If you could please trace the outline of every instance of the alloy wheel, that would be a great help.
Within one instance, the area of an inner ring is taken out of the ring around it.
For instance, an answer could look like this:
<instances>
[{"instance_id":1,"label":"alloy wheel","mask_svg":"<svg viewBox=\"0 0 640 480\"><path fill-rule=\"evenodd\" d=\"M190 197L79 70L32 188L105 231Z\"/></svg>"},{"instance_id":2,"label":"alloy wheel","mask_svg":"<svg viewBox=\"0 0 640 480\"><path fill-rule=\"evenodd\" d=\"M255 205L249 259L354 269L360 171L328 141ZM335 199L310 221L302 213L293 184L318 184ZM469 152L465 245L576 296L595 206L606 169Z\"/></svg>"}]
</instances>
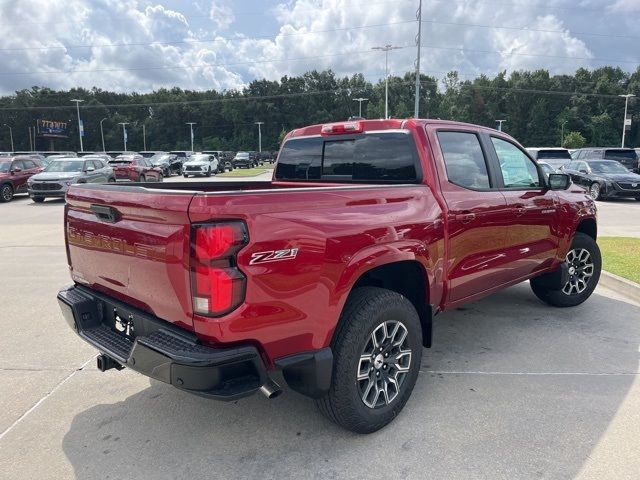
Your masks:
<instances>
[{"instance_id":1,"label":"alloy wheel","mask_svg":"<svg viewBox=\"0 0 640 480\"><path fill-rule=\"evenodd\" d=\"M5 185L2 189L2 197L5 202L7 202L11 200L13 195L12 189L9 185Z\"/></svg>"},{"instance_id":2,"label":"alloy wheel","mask_svg":"<svg viewBox=\"0 0 640 480\"><path fill-rule=\"evenodd\" d=\"M594 183L590 186L589 190L590 196L595 200L599 198L600 194L601 187L598 183Z\"/></svg>"},{"instance_id":3,"label":"alloy wheel","mask_svg":"<svg viewBox=\"0 0 640 480\"><path fill-rule=\"evenodd\" d=\"M562 290L566 295L580 294L586 290L588 283L594 272L594 264L591 255L588 250L581 248L570 250L566 257L566 262L568 266L569 279Z\"/></svg>"},{"instance_id":4,"label":"alloy wheel","mask_svg":"<svg viewBox=\"0 0 640 480\"><path fill-rule=\"evenodd\" d=\"M409 346L408 330L400 321L388 320L376 327L370 335L362 352L358 364L356 380L363 403L371 409L381 408L389 404L397 397L410 369L411 364L412 352Z\"/></svg>"}]
</instances>

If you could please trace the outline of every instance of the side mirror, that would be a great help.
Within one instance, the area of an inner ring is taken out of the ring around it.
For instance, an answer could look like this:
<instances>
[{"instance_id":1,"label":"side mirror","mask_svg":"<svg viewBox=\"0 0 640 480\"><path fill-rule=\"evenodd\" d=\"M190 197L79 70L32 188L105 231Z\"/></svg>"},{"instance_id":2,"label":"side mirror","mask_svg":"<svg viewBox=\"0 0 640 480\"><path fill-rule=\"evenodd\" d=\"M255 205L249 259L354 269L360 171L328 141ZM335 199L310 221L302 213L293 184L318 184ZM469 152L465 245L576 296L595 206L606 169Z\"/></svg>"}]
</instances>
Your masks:
<instances>
[{"instance_id":1,"label":"side mirror","mask_svg":"<svg viewBox=\"0 0 640 480\"><path fill-rule=\"evenodd\" d=\"M16 167L12 169L11 173L18 173L22 171L22 168L18 167Z\"/></svg>"},{"instance_id":2,"label":"side mirror","mask_svg":"<svg viewBox=\"0 0 640 480\"><path fill-rule=\"evenodd\" d=\"M567 190L571 184L571 179L569 175L556 173L551 173L548 178L549 184L549 188L552 190Z\"/></svg>"},{"instance_id":3,"label":"side mirror","mask_svg":"<svg viewBox=\"0 0 640 480\"><path fill-rule=\"evenodd\" d=\"M580 169L579 172L584 174L588 174L588 171L584 169Z\"/></svg>"},{"instance_id":4,"label":"side mirror","mask_svg":"<svg viewBox=\"0 0 640 480\"><path fill-rule=\"evenodd\" d=\"M91 167L87 167L86 172L91 172L95 171L95 168L90 166Z\"/></svg>"}]
</instances>

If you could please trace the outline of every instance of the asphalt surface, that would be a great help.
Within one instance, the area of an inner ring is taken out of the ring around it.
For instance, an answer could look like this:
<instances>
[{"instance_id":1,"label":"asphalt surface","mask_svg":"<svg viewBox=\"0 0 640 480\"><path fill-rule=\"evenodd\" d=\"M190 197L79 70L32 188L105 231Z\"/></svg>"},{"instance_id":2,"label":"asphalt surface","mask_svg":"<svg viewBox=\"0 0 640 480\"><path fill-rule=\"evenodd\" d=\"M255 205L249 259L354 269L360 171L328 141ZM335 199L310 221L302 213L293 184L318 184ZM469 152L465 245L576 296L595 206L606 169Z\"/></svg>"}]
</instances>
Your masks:
<instances>
[{"instance_id":1,"label":"asphalt surface","mask_svg":"<svg viewBox=\"0 0 640 480\"><path fill-rule=\"evenodd\" d=\"M323 478L552 479L637 479L640 471L640 378L639 374L640 304L600 287L588 302L577 308L561 310L541 305L524 284L435 318L434 347L424 352L421 374L407 407L390 426L372 435L360 436L343 431L319 415L311 401L290 391L273 401L258 395L231 403L219 403L190 395L127 370L101 373L94 366L96 352L72 333L61 316L54 297L60 287L70 283L63 245L63 201L55 200L36 205L25 197L17 197L11 204L0 204L0 300L3 307L0 325L0 479L42 479ZM640 202L611 202L600 205L601 234L626 234L640 225Z\"/></svg>"}]
</instances>

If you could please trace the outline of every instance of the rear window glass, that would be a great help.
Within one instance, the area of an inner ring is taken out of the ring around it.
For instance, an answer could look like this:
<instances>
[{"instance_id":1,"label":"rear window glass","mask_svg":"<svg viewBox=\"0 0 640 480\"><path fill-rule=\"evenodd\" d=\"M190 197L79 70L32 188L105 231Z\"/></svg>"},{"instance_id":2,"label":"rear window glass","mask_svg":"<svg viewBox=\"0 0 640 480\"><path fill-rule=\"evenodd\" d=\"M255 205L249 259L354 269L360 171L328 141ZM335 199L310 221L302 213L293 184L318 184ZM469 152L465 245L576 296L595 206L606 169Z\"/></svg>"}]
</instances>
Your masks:
<instances>
[{"instance_id":1,"label":"rear window glass","mask_svg":"<svg viewBox=\"0 0 640 480\"><path fill-rule=\"evenodd\" d=\"M404 133L381 133L363 134L354 138L342 139L323 137L292 139L285 143L279 158L276 170L276 180L315 180L377 182L413 182L418 180L417 164L418 158L413 137Z\"/></svg>"},{"instance_id":2,"label":"rear window glass","mask_svg":"<svg viewBox=\"0 0 640 480\"><path fill-rule=\"evenodd\" d=\"M605 159L618 160L637 160L637 155L634 150L606 150L604 157Z\"/></svg>"},{"instance_id":3,"label":"rear window glass","mask_svg":"<svg viewBox=\"0 0 640 480\"><path fill-rule=\"evenodd\" d=\"M537 160L556 159L566 159L571 160L571 156L568 150L538 150Z\"/></svg>"}]
</instances>

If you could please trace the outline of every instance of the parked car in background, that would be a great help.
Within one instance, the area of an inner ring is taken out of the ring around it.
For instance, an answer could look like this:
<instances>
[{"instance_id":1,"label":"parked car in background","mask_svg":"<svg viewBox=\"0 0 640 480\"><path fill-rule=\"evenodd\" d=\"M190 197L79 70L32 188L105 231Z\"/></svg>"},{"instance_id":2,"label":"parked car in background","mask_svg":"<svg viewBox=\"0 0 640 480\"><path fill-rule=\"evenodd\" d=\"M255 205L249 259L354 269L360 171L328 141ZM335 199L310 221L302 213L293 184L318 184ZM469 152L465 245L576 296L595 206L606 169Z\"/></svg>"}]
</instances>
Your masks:
<instances>
[{"instance_id":1,"label":"parked car in background","mask_svg":"<svg viewBox=\"0 0 640 480\"><path fill-rule=\"evenodd\" d=\"M12 200L15 194L28 193L27 180L42 170L44 166L38 160L28 156L8 156L6 157L0 157L0 202L8 202Z\"/></svg>"},{"instance_id":2,"label":"parked car in background","mask_svg":"<svg viewBox=\"0 0 640 480\"><path fill-rule=\"evenodd\" d=\"M183 162L195 153L191 151L170 151L169 153L176 155L179 159L180 158Z\"/></svg>"},{"instance_id":3,"label":"parked car in background","mask_svg":"<svg viewBox=\"0 0 640 480\"><path fill-rule=\"evenodd\" d=\"M78 152L77 155L79 157L83 157L95 154L97 152L91 151L81 151L83 152Z\"/></svg>"},{"instance_id":4,"label":"parked car in background","mask_svg":"<svg viewBox=\"0 0 640 480\"><path fill-rule=\"evenodd\" d=\"M617 161L611 160L574 160L562 168L563 173L569 174L574 183L581 186L587 190L592 198L597 200L618 197L634 198L640 201L640 175L630 171Z\"/></svg>"},{"instance_id":5,"label":"parked car in background","mask_svg":"<svg viewBox=\"0 0 640 480\"><path fill-rule=\"evenodd\" d=\"M145 158L151 158L159 154L167 153L168 152L160 151L139 151L141 152L137 152Z\"/></svg>"},{"instance_id":6,"label":"parked car in background","mask_svg":"<svg viewBox=\"0 0 640 480\"><path fill-rule=\"evenodd\" d=\"M159 152L148 159L154 167L158 167L162 169L164 177L169 177L174 174L181 174L182 168L182 162L176 155L164 152Z\"/></svg>"},{"instance_id":7,"label":"parked car in background","mask_svg":"<svg viewBox=\"0 0 640 480\"><path fill-rule=\"evenodd\" d=\"M150 161L138 154L124 154L118 156L108 163L113 169L117 180L129 180L135 182L159 182L163 181L162 169L158 167L154 167Z\"/></svg>"},{"instance_id":8,"label":"parked car in background","mask_svg":"<svg viewBox=\"0 0 640 480\"><path fill-rule=\"evenodd\" d=\"M250 157L250 152L238 151L235 156L233 162L235 168L253 168L255 165L254 159Z\"/></svg>"},{"instance_id":9,"label":"parked car in background","mask_svg":"<svg viewBox=\"0 0 640 480\"><path fill-rule=\"evenodd\" d=\"M573 157L576 160L612 160L617 161L623 165L629 170L638 173L640 167L638 155L634 149L626 148L583 148L576 151Z\"/></svg>"},{"instance_id":10,"label":"parked car in background","mask_svg":"<svg viewBox=\"0 0 640 480\"><path fill-rule=\"evenodd\" d=\"M550 173L558 173L558 169L555 168L551 165L545 161L541 161L537 163L541 168L545 174L548 179Z\"/></svg>"},{"instance_id":11,"label":"parked car in background","mask_svg":"<svg viewBox=\"0 0 640 480\"><path fill-rule=\"evenodd\" d=\"M88 156L82 157L63 157L53 160L39 173L28 179L28 193L34 202L41 203L47 198L55 197L59 198L64 197L70 185L78 183L105 183L117 181L113 170L106 160L98 156Z\"/></svg>"},{"instance_id":12,"label":"parked car in background","mask_svg":"<svg viewBox=\"0 0 640 480\"><path fill-rule=\"evenodd\" d=\"M551 147L549 148L526 148L527 152L531 155L533 159L539 162L545 162L556 170L571 161L572 157L568 149L562 148Z\"/></svg>"},{"instance_id":13,"label":"parked car in background","mask_svg":"<svg viewBox=\"0 0 640 480\"><path fill-rule=\"evenodd\" d=\"M225 152L221 151L204 151L201 153L212 155L218 160L219 164L219 171L223 172L227 170L231 171L234 169L233 164L232 158L230 159L225 156Z\"/></svg>"},{"instance_id":14,"label":"parked car in background","mask_svg":"<svg viewBox=\"0 0 640 480\"><path fill-rule=\"evenodd\" d=\"M223 164L219 162L217 158L213 155L201 153L196 153L189 157L183 164L183 175L186 179L190 175L203 175L208 177L216 173L224 173L224 168Z\"/></svg>"}]
</instances>

